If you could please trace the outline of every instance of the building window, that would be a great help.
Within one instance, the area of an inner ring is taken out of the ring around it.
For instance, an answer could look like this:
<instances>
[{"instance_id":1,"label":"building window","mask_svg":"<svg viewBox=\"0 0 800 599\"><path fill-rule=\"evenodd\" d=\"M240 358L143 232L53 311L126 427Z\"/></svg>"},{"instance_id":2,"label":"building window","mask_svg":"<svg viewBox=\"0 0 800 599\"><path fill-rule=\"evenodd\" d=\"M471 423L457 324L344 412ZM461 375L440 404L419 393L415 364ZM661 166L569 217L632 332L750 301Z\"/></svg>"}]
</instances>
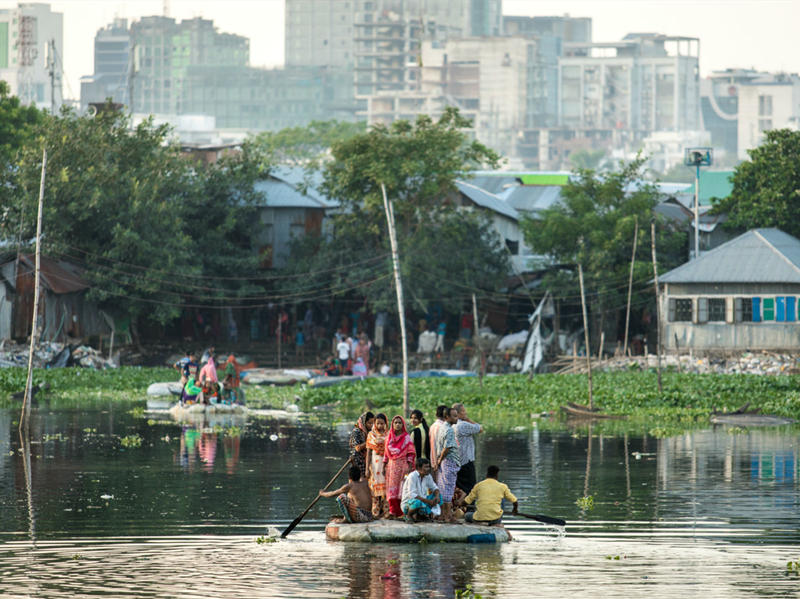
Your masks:
<instances>
[{"instance_id":1,"label":"building window","mask_svg":"<svg viewBox=\"0 0 800 599\"><path fill-rule=\"evenodd\" d=\"M708 322L725 322L726 302L725 298L709 298L708 303Z\"/></svg>"},{"instance_id":2,"label":"building window","mask_svg":"<svg viewBox=\"0 0 800 599\"><path fill-rule=\"evenodd\" d=\"M691 322L693 314L693 303L691 299L670 299L670 322Z\"/></svg>"},{"instance_id":3,"label":"building window","mask_svg":"<svg viewBox=\"0 0 800 599\"><path fill-rule=\"evenodd\" d=\"M763 321L775 321L775 298L763 298L763 304L762 317Z\"/></svg>"},{"instance_id":4,"label":"building window","mask_svg":"<svg viewBox=\"0 0 800 599\"><path fill-rule=\"evenodd\" d=\"M795 322L796 318L795 297L791 296L782 296L776 298L776 322Z\"/></svg>"},{"instance_id":5,"label":"building window","mask_svg":"<svg viewBox=\"0 0 800 599\"><path fill-rule=\"evenodd\" d=\"M508 250L510 254L515 256L519 254L519 241L513 241L509 239L506 239L505 242Z\"/></svg>"},{"instance_id":6,"label":"building window","mask_svg":"<svg viewBox=\"0 0 800 599\"><path fill-rule=\"evenodd\" d=\"M772 95L759 95L759 116L772 116Z\"/></svg>"},{"instance_id":7,"label":"building window","mask_svg":"<svg viewBox=\"0 0 800 599\"><path fill-rule=\"evenodd\" d=\"M753 298L735 298L735 302L736 322L753 322L754 304Z\"/></svg>"},{"instance_id":8,"label":"building window","mask_svg":"<svg viewBox=\"0 0 800 599\"><path fill-rule=\"evenodd\" d=\"M764 132L772 129L773 128L772 121L771 119L759 119L759 132Z\"/></svg>"}]
</instances>

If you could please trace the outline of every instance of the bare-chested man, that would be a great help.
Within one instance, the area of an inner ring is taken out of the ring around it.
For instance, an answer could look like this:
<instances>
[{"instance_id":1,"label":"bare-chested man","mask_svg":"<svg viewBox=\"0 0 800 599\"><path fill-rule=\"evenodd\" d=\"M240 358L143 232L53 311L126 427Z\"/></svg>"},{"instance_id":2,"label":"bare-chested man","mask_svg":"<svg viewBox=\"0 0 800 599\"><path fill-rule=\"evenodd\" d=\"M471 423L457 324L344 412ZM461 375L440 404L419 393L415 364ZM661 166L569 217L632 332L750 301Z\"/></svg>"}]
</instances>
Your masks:
<instances>
[{"instance_id":1,"label":"bare-chested man","mask_svg":"<svg viewBox=\"0 0 800 599\"><path fill-rule=\"evenodd\" d=\"M361 471L359 466L351 466L348 472L349 482L337 490L328 492L320 490L319 495L328 498L336 498L337 504L344 515L346 521L353 523L369 522L373 520L372 511L372 496L367 481L361 480Z\"/></svg>"}]
</instances>

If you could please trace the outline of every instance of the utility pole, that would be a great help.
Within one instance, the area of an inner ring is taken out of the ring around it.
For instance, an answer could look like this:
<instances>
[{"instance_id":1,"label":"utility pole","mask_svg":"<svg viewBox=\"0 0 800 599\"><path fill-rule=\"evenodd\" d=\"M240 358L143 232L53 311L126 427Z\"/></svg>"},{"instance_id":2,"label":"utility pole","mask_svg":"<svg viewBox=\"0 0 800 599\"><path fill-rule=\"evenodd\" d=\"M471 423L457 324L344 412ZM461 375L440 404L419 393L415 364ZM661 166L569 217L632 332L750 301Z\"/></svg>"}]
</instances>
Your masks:
<instances>
[{"instance_id":1,"label":"utility pole","mask_svg":"<svg viewBox=\"0 0 800 599\"><path fill-rule=\"evenodd\" d=\"M55 79L56 75L55 64L55 42L52 38L48 44L49 54L48 60L49 64L49 72L51 92L51 115L55 117L56 111L55 88Z\"/></svg>"},{"instance_id":2,"label":"utility pole","mask_svg":"<svg viewBox=\"0 0 800 599\"><path fill-rule=\"evenodd\" d=\"M623 357L627 355L627 350L629 334L629 328L630 312L632 292L632 287L638 235L638 217L635 223L635 228L633 248L631 263L628 295L626 317L625 334L624 338Z\"/></svg>"},{"instance_id":3,"label":"utility pole","mask_svg":"<svg viewBox=\"0 0 800 599\"><path fill-rule=\"evenodd\" d=\"M475 336L475 347L478 354L478 364L479 384L482 389L483 385L483 357L480 336L480 326L477 305L476 295L473 292L472 296L473 306L474 332Z\"/></svg>"},{"instance_id":4,"label":"utility pole","mask_svg":"<svg viewBox=\"0 0 800 599\"><path fill-rule=\"evenodd\" d=\"M589 333L588 322L585 298L584 282L582 266L579 262L579 275L581 294L583 320L585 332L585 341L588 372L589 397L590 403L589 402L590 410L593 410L593 398L592 375L591 358L589 340Z\"/></svg>"},{"instance_id":5,"label":"utility pole","mask_svg":"<svg viewBox=\"0 0 800 599\"><path fill-rule=\"evenodd\" d=\"M34 305L29 353L28 370L22 409L20 419L19 433L27 439L29 435L30 421L29 415L32 391L32 375L34 351L38 333L38 320L40 289L41 243L43 207L43 200L47 160L46 148L43 152L43 158L39 196L35 262L35 276Z\"/></svg>"},{"instance_id":6,"label":"utility pole","mask_svg":"<svg viewBox=\"0 0 800 599\"><path fill-rule=\"evenodd\" d=\"M131 126L133 126L134 104L134 82L136 70L136 45L134 42L131 46L131 54L130 69L128 85L129 104L131 119Z\"/></svg>"},{"instance_id":7,"label":"utility pole","mask_svg":"<svg viewBox=\"0 0 800 599\"><path fill-rule=\"evenodd\" d=\"M404 416L407 420L410 416L409 393L408 364L408 352L406 326L404 310L403 291L400 267L393 208L387 197L385 186L382 182L381 187L388 226L392 255L396 287L399 320L400 320L403 363L403 404Z\"/></svg>"},{"instance_id":8,"label":"utility pole","mask_svg":"<svg viewBox=\"0 0 800 599\"><path fill-rule=\"evenodd\" d=\"M658 274L656 252L656 227L655 222L651 222L651 239L653 263L655 291L656 295L657 321L657 344L656 348L657 354L658 392L660 398L662 394L661 358L661 313L660 298L658 282Z\"/></svg>"}]
</instances>

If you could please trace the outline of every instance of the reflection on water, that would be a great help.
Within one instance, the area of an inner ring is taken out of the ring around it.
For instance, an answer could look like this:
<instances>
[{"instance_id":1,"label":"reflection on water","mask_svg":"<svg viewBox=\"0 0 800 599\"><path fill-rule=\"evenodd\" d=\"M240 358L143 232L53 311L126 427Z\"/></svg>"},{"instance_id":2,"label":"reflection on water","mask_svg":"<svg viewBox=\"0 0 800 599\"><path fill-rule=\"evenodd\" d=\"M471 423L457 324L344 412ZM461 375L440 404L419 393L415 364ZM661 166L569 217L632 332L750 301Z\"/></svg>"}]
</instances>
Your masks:
<instances>
[{"instance_id":1,"label":"reflection on water","mask_svg":"<svg viewBox=\"0 0 800 599\"><path fill-rule=\"evenodd\" d=\"M143 418L111 408L102 412L33 414L28 477L24 450L12 429L13 414L0 411L0 595L62 597L97 595L145 597L185 596L266 597L449 597L469 585L485 597L569 596L601 593L605 596L739 596L796 594L800 580L786 573L786 561L800 559L800 501L798 429L754 430L740 435L712 429L660 440L632 428L618 436L604 436L600 427L484 434L478 439L478 471L495 462L525 511L567 518L567 536L562 538L527 519L506 522L516 541L500 546L425 544L401 545L352 545L325 542L321 529L336 507L323 499L287 540L259 546L252 540L271 526L283 529L312 499L343 463L350 425L253 417L232 427L207 423L174 423L149 414ZM136 435L143 440L139 448L122 446L121 438ZM593 509L575 505L584 496L593 496Z\"/></svg>"}]
</instances>

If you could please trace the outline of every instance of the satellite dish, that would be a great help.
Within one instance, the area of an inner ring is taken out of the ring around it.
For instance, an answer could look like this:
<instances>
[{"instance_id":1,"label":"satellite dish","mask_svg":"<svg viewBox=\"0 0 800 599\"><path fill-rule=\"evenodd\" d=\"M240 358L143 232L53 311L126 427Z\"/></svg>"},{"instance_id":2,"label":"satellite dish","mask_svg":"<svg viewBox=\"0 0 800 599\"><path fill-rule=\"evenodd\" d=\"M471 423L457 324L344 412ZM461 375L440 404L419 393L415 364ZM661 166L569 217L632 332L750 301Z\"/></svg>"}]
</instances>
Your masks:
<instances>
[{"instance_id":1,"label":"satellite dish","mask_svg":"<svg viewBox=\"0 0 800 599\"><path fill-rule=\"evenodd\" d=\"M97 115L98 111L96 106L92 105L90 105L87 110L86 113L89 117L93 118Z\"/></svg>"}]
</instances>

